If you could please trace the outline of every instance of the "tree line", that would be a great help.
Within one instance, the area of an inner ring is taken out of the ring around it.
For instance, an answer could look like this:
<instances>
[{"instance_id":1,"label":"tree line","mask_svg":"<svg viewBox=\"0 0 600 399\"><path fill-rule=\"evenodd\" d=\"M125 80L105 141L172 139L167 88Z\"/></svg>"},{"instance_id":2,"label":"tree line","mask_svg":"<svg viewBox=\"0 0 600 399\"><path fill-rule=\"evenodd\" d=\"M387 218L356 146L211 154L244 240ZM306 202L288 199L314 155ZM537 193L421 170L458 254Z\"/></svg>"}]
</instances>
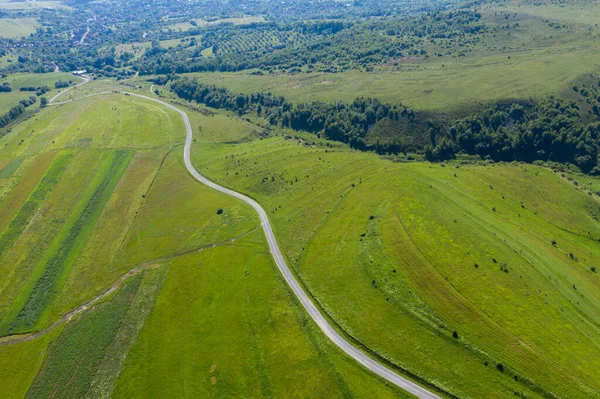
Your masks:
<instances>
[{"instance_id":1,"label":"tree line","mask_svg":"<svg viewBox=\"0 0 600 399\"><path fill-rule=\"evenodd\" d=\"M0 117L0 129L5 127L15 120L25 112L26 108L35 103L37 99L35 96L30 96L29 98L21 100L19 104L13 107L6 113Z\"/></svg>"},{"instance_id":2,"label":"tree line","mask_svg":"<svg viewBox=\"0 0 600 399\"><path fill-rule=\"evenodd\" d=\"M426 121L411 109L400 104L388 104L373 98L360 97L349 103L330 103L316 102L292 104L283 97L259 92L250 95L233 93L224 88L203 84L192 78L172 76L157 78L156 83L164 84L170 80L171 90L181 98L203 104L214 108L232 111L239 115L254 113L268 121L272 125L312 133L328 139L347 143L354 148L389 153L396 153L407 150L398 140L389 140L385 143L369 144L375 141L366 139L375 126L387 119L393 130L392 135L397 137L427 133L430 141L418 148L429 161L441 161L451 159L460 153L472 155L497 161L551 161L575 164L585 173L600 174L599 146L600 132L600 123L597 119L587 122L581 117L580 106L574 101L550 96L535 103L495 105L460 119L451 125Z\"/></svg>"},{"instance_id":3,"label":"tree line","mask_svg":"<svg viewBox=\"0 0 600 399\"><path fill-rule=\"evenodd\" d=\"M550 96L533 104L524 105L514 104L508 106L494 105L483 111L461 119L449 129L449 134L438 142L434 141L423 150L429 160L441 160L450 159L460 152L477 155L485 159L500 161L516 161L532 162L537 160L576 164L585 173L600 174L599 146L600 130L600 122L596 121L585 123L581 115L579 106L573 101Z\"/></svg>"},{"instance_id":4,"label":"tree line","mask_svg":"<svg viewBox=\"0 0 600 399\"><path fill-rule=\"evenodd\" d=\"M370 149L365 140L366 136L376 123L384 119L395 121L403 120L408 123L413 123L416 130L420 125L415 119L415 114L412 109L400 105L383 103L379 99L360 97L349 103L331 103L317 102L294 104L287 101L284 97L266 93L257 92L250 95L240 94L235 94L224 88L202 84L191 78L174 78L171 83L171 90L181 98L203 104L213 108L229 110L239 115L243 115L252 112L268 121L272 125L315 134L319 137L325 137L332 140L348 143L351 147L364 150ZM385 150L390 151L394 150L394 143L390 143ZM164 83L164 78L156 81Z\"/></svg>"}]
</instances>

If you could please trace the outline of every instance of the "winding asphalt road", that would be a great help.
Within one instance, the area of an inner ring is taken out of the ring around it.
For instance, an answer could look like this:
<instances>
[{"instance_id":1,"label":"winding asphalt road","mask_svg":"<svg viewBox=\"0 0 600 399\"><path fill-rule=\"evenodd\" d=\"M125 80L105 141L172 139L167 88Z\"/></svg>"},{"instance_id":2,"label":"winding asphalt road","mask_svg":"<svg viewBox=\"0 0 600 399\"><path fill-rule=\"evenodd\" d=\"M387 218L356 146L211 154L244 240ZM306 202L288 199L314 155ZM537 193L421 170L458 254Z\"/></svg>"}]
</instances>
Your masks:
<instances>
[{"instance_id":1,"label":"winding asphalt road","mask_svg":"<svg viewBox=\"0 0 600 399\"><path fill-rule=\"evenodd\" d=\"M333 328L315 306L301 287L287 265L278 245L269 220L265 211L256 201L242 194L216 184L199 173L192 164L190 155L193 138L192 128L187 114L178 108L166 102L157 99L134 93L127 94L159 103L173 110L181 115L184 121L186 130L186 139L184 149L184 159L186 167L191 175L200 182L218 191L236 198L250 205L258 214L272 255L285 280L311 317L328 338L348 355L371 371L408 392L422 399L440 399L440 397L399 375L371 358L352 345Z\"/></svg>"},{"instance_id":2,"label":"winding asphalt road","mask_svg":"<svg viewBox=\"0 0 600 399\"><path fill-rule=\"evenodd\" d=\"M199 173L192 164L190 155L193 138L191 123L186 113L180 109L164 101L139 94L123 91L124 94L156 102L180 114L184 121L186 132L186 139L184 149L184 157L185 165L191 175L200 182L220 192L239 199L252 207L259 215L262 228L267 239L270 251L283 277L310 316L328 338L349 356L379 376L421 399L441 399L440 397L396 373L373 359L355 347L337 332L315 306L299 284L289 268L280 250L267 215L263 208L254 200L242 194L216 184ZM54 102L63 92L51 99L50 103Z\"/></svg>"}]
</instances>

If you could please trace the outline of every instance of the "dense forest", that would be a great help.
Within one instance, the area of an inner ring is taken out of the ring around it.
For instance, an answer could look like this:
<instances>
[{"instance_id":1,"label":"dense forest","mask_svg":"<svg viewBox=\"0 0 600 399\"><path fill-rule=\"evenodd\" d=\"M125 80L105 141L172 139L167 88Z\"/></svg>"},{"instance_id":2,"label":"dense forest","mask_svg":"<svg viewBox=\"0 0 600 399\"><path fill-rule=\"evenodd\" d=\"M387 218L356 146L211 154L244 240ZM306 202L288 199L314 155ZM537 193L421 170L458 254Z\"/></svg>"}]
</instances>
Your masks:
<instances>
[{"instance_id":1,"label":"dense forest","mask_svg":"<svg viewBox=\"0 0 600 399\"><path fill-rule=\"evenodd\" d=\"M574 164L586 173L600 174L599 144L600 134L600 123L597 117L588 122L582 118L580 108L575 101L549 97L536 103L493 105L484 110L461 119L451 126L428 121L410 109L399 104L387 104L371 98L358 98L350 103L327 103L319 102L292 104L282 97L266 93L255 93L251 95L236 94L222 88L200 84L193 79L172 76L155 80L161 85L170 80L170 88L179 97L215 108L229 110L241 115L252 113L266 120L272 125L312 133L332 140L345 142L358 149L390 153L399 153L409 149L398 140L403 136L429 134L429 142L416 150L422 151L429 160L438 161L451 159L461 153L497 161L553 161ZM370 131L384 120L391 121L397 140L368 145L366 139ZM586 89L588 99L591 92L597 93L598 86ZM599 108L595 103L592 109Z\"/></svg>"}]
</instances>

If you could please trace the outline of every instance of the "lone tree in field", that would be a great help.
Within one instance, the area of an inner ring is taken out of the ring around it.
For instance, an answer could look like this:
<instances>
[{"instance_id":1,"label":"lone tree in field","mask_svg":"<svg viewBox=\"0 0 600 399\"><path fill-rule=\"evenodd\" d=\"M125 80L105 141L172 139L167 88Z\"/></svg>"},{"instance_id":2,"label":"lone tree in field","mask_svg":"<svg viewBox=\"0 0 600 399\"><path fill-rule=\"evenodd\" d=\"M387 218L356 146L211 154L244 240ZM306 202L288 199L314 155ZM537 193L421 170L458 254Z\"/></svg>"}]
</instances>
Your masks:
<instances>
[{"instance_id":1,"label":"lone tree in field","mask_svg":"<svg viewBox=\"0 0 600 399\"><path fill-rule=\"evenodd\" d=\"M48 104L48 99L45 97L41 97L40 102L40 107L46 107Z\"/></svg>"}]
</instances>

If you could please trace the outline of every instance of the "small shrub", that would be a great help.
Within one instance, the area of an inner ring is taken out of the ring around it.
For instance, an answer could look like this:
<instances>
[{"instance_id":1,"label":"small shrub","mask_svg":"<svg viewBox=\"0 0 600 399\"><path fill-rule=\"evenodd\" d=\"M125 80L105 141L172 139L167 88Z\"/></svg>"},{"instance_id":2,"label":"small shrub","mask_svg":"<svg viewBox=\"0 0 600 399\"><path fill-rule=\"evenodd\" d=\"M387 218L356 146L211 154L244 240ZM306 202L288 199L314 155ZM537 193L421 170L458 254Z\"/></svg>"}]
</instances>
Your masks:
<instances>
[{"instance_id":1,"label":"small shrub","mask_svg":"<svg viewBox=\"0 0 600 399\"><path fill-rule=\"evenodd\" d=\"M220 209L217 209L216 213L217 215L221 215L223 213L223 209L222 208L218 208Z\"/></svg>"}]
</instances>

